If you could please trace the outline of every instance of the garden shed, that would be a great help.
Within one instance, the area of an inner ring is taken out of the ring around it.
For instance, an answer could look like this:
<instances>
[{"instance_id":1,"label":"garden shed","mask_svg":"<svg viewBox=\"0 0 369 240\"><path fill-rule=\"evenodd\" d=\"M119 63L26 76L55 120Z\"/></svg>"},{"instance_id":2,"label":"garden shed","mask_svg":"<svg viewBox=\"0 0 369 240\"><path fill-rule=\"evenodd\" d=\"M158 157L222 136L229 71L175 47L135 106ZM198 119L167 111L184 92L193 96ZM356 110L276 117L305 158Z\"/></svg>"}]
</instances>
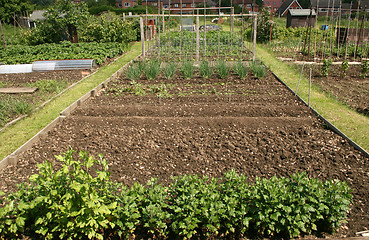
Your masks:
<instances>
[{"instance_id":1,"label":"garden shed","mask_svg":"<svg viewBox=\"0 0 369 240\"><path fill-rule=\"evenodd\" d=\"M288 13L287 14L287 22L286 27L305 27L309 25L309 21L312 27L314 27L315 22L316 14L315 10L305 9L289 9Z\"/></svg>"}]
</instances>

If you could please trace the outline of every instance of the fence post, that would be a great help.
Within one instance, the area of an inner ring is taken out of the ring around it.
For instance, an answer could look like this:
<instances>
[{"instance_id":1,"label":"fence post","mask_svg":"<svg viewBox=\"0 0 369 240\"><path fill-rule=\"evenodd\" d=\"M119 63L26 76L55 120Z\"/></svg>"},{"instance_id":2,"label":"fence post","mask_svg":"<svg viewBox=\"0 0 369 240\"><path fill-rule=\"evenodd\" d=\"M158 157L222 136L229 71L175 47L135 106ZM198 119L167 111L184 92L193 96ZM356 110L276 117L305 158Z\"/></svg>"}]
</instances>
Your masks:
<instances>
[{"instance_id":1,"label":"fence post","mask_svg":"<svg viewBox=\"0 0 369 240\"><path fill-rule=\"evenodd\" d=\"M140 17L140 25L141 37L142 53L143 60L145 60L145 43L144 28L143 19L144 18Z\"/></svg>"},{"instance_id":2,"label":"fence post","mask_svg":"<svg viewBox=\"0 0 369 240\"><path fill-rule=\"evenodd\" d=\"M254 20L254 32L253 47L253 62L255 61L256 57L256 45L257 29L257 15L255 15Z\"/></svg>"}]
</instances>

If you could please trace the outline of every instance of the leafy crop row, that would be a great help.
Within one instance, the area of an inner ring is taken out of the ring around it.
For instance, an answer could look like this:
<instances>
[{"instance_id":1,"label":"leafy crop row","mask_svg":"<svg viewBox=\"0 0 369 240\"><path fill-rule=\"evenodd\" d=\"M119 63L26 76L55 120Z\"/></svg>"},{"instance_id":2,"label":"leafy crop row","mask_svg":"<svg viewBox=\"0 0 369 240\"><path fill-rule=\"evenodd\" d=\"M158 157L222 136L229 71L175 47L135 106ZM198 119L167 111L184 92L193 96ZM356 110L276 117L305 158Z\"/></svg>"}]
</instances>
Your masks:
<instances>
[{"instance_id":1,"label":"leafy crop row","mask_svg":"<svg viewBox=\"0 0 369 240\"><path fill-rule=\"evenodd\" d=\"M179 65L173 62L168 63L162 67L160 62L156 60L148 61L149 62L140 61L132 63L127 69L126 73L126 77L133 81L138 80L142 76L143 72L147 80L151 80L156 79L159 75L161 71L164 78L169 79L173 78L178 68L179 68L180 72L185 79L191 79L195 73L195 69L194 62L188 60L184 61ZM211 66L209 61L201 61L198 69L199 75L203 78L208 78L212 76L214 72L221 78L223 79L227 78L232 71L242 79L246 77L249 71L250 70L256 77L260 79L264 77L266 73L266 70L263 64L259 62L251 62L247 65L241 61L233 63L232 67L223 60L220 60L216 62L215 61L214 66Z\"/></svg>"},{"instance_id":2,"label":"leafy crop row","mask_svg":"<svg viewBox=\"0 0 369 240\"><path fill-rule=\"evenodd\" d=\"M95 42L87 43L72 43L65 41L58 44L44 44L35 46L19 45L11 45L6 48L0 48L0 62L7 64L22 64L31 63L37 60L50 60L73 59L86 59L90 58L95 60L97 64L103 63L106 59L115 57L123 53L128 50L129 44L111 42L107 43L99 43Z\"/></svg>"},{"instance_id":3,"label":"leafy crop row","mask_svg":"<svg viewBox=\"0 0 369 240\"><path fill-rule=\"evenodd\" d=\"M168 187L159 184L154 179L143 185L135 183L131 188L109 180L108 163L100 156L96 159L84 152L80 152L78 161L73 159L74 152L70 150L57 158L62 164L57 169L48 161L38 165L39 173L30 177L30 183L21 185L18 192L12 193L0 200L0 238L13 239L21 235L33 238L92 239L114 238L119 236L124 239L143 238L183 239L198 238L216 238L229 237L233 238L250 237L295 237L323 231L333 231L345 220L351 199L350 190L345 182L327 180L309 179L305 173L297 173L288 178L279 178L263 179L257 178L254 184L249 183L244 175L232 171L225 173L224 177L220 179L187 175L175 177Z\"/></svg>"}]
</instances>

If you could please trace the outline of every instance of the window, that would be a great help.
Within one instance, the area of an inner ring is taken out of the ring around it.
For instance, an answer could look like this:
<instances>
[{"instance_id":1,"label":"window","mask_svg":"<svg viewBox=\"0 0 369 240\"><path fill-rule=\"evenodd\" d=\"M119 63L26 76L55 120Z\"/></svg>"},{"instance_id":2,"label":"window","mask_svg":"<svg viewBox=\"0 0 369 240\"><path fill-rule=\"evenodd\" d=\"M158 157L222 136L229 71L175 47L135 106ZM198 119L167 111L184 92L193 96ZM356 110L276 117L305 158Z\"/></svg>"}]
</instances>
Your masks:
<instances>
[{"instance_id":1,"label":"window","mask_svg":"<svg viewBox=\"0 0 369 240\"><path fill-rule=\"evenodd\" d=\"M319 8L319 12L328 12L328 9L324 8Z\"/></svg>"},{"instance_id":2,"label":"window","mask_svg":"<svg viewBox=\"0 0 369 240\"><path fill-rule=\"evenodd\" d=\"M246 7L251 8L253 6L251 4L247 4Z\"/></svg>"},{"instance_id":3,"label":"window","mask_svg":"<svg viewBox=\"0 0 369 240\"><path fill-rule=\"evenodd\" d=\"M129 2L125 2L124 5L124 7L130 7L130 3Z\"/></svg>"},{"instance_id":4,"label":"window","mask_svg":"<svg viewBox=\"0 0 369 240\"><path fill-rule=\"evenodd\" d=\"M276 5L276 2L273 2L273 5Z\"/></svg>"},{"instance_id":5,"label":"window","mask_svg":"<svg viewBox=\"0 0 369 240\"><path fill-rule=\"evenodd\" d=\"M155 3L152 3L152 6L157 6L157 2L153 2Z\"/></svg>"},{"instance_id":6,"label":"window","mask_svg":"<svg viewBox=\"0 0 369 240\"><path fill-rule=\"evenodd\" d=\"M193 7L196 7L196 5L197 4L193 3L192 2L191 7L195 8Z\"/></svg>"},{"instance_id":7,"label":"window","mask_svg":"<svg viewBox=\"0 0 369 240\"><path fill-rule=\"evenodd\" d=\"M120 7L122 7L122 4L120 3L117 5Z\"/></svg>"},{"instance_id":8,"label":"window","mask_svg":"<svg viewBox=\"0 0 369 240\"><path fill-rule=\"evenodd\" d=\"M164 5L164 6L162 7L166 9L170 7L168 5Z\"/></svg>"},{"instance_id":9,"label":"window","mask_svg":"<svg viewBox=\"0 0 369 240\"><path fill-rule=\"evenodd\" d=\"M334 11L332 12L340 12L340 9L336 8L332 10Z\"/></svg>"},{"instance_id":10,"label":"window","mask_svg":"<svg viewBox=\"0 0 369 240\"><path fill-rule=\"evenodd\" d=\"M186 7L188 5L185 3L181 5L183 6L181 7Z\"/></svg>"},{"instance_id":11,"label":"window","mask_svg":"<svg viewBox=\"0 0 369 240\"><path fill-rule=\"evenodd\" d=\"M174 4L174 7L177 8L180 6L178 4Z\"/></svg>"},{"instance_id":12,"label":"window","mask_svg":"<svg viewBox=\"0 0 369 240\"><path fill-rule=\"evenodd\" d=\"M267 1L266 4L269 5L269 1Z\"/></svg>"}]
</instances>

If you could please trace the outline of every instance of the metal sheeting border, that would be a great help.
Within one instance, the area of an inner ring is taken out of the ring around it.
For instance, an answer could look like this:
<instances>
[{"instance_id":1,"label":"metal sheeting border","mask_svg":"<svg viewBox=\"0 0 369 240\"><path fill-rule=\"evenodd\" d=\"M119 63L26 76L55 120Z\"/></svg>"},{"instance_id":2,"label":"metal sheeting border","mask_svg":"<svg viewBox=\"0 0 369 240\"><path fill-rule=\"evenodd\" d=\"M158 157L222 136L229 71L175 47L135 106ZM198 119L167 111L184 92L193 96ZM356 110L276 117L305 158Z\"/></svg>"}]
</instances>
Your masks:
<instances>
[{"instance_id":1,"label":"metal sheeting border","mask_svg":"<svg viewBox=\"0 0 369 240\"><path fill-rule=\"evenodd\" d=\"M33 145L35 143L42 138L47 136L46 135L49 131L56 127L56 125L62 122L65 118L71 114L74 109L75 109L88 99L93 96L100 90L106 87L109 82L115 79L122 73L124 69L134 61L140 58L141 54L124 65L103 82L87 93L73 103L62 111L59 116L24 144L12 153L0 161L0 171L10 165L16 166L18 161L18 155L30 149Z\"/></svg>"}]
</instances>

